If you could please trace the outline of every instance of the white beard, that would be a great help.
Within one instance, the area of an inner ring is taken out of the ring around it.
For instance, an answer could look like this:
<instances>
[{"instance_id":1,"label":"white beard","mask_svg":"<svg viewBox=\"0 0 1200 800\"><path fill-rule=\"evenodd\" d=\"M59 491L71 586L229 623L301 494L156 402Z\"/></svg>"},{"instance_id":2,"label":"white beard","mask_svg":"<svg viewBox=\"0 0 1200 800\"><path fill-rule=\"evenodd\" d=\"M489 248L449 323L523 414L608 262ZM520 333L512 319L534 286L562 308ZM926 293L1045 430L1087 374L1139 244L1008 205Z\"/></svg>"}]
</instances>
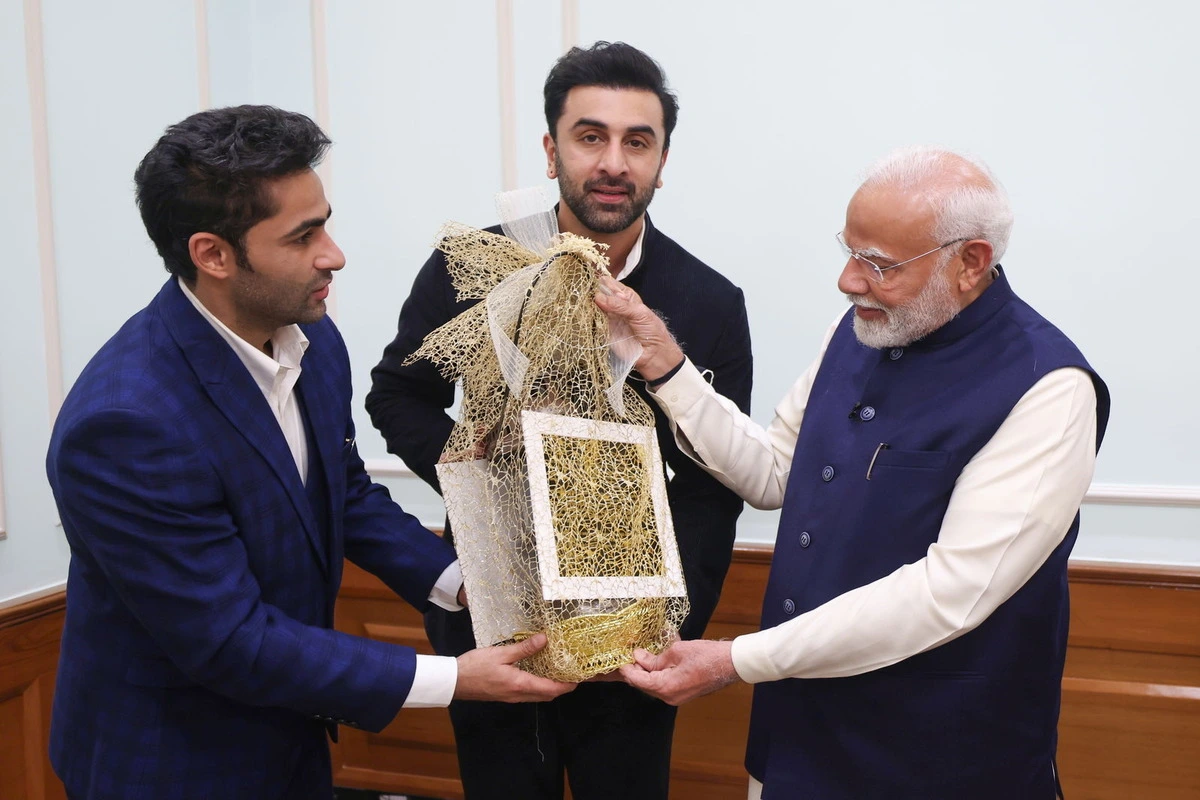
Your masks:
<instances>
[{"instance_id":1,"label":"white beard","mask_svg":"<svg viewBox=\"0 0 1200 800\"><path fill-rule=\"evenodd\" d=\"M940 266L932 274L920 293L907 303L890 308L856 295L845 295L850 302L859 307L877 309L884 312L885 319L867 320L856 315L854 319L854 329L857 339L865 346L877 349L904 347L928 335L946 324L959 314L960 309L952 293L945 266Z\"/></svg>"}]
</instances>

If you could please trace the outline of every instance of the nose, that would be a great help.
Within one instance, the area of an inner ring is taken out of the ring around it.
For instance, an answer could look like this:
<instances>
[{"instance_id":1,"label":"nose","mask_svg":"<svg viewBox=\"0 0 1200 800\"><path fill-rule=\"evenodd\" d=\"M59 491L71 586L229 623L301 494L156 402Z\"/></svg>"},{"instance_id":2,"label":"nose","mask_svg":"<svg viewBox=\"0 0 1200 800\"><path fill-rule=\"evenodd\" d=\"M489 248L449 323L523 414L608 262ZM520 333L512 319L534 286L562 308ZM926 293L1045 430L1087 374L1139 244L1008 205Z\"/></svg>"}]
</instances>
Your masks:
<instances>
[{"instance_id":1,"label":"nose","mask_svg":"<svg viewBox=\"0 0 1200 800\"><path fill-rule=\"evenodd\" d=\"M321 270L336 271L340 270L345 266L346 260L342 251L326 230L325 235L326 245L318 256L315 265L316 268Z\"/></svg>"},{"instance_id":2,"label":"nose","mask_svg":"<svg viewBox=\"0 0 1200 800\"><path fill-rule=\"evenodd\" d=\"M599 165L600 170L610 176L620 176L626 173L628 167L623 143L619 138L615 137L608 142L602 153Z\"/></svg>"},{"instance_id":3,"label":"nose","mask_svg":"<svg viewBox=\"0 0 1200 800\"><path fill-rule=\"evenodd\" d=\"M837 282L838 289L844 294L859 295L867 295L870 289L869 280L864 273L864 269L854 257L850 256L847 260Z\"/></svg>"}]
</instances>

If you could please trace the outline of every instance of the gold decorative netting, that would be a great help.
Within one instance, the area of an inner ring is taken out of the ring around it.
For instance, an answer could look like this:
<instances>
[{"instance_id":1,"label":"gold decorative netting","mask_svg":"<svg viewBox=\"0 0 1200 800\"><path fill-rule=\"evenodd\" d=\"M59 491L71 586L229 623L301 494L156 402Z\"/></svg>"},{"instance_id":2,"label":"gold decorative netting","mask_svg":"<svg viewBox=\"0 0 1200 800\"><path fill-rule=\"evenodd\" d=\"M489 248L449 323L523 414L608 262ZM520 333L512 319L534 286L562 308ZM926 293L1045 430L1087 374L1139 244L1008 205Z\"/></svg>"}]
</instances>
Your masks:
<instances>
[{"instance_id":1,"label":"gold decorative netting","mask_svg":"<svg viewBox=\"0 0 1200 800\"><path fill-rule=\"evenodd\" d=\"M565 232L554 237L544 252L536 252L507 237L452 223L442 231L438 247L446 254L450 276L459 298L483 301L429 334L409 360L429 359L448 380L463 380L460 413L437 467L461 562L478 645L483 646L522 639L543 630L549 646L520 665L531 673L566 681L580 681L630 662L635 646L658 652L671 643L688 610L650 408L623 380L633 358L611 353L608 320L592 301L607 263L602 246Z\"/></svg>"}]
</instances>

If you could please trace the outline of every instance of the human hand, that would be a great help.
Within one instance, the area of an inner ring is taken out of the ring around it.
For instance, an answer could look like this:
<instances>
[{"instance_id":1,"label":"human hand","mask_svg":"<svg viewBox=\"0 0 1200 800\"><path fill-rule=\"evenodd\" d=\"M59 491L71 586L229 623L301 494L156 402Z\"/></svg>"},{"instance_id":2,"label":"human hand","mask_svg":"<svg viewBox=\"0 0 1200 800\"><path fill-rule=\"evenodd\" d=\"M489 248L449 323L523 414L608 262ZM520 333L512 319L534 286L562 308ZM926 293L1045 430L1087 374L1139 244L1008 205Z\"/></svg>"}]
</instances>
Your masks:
<instances>
[{"instance_id":1,"label":"human hand","mask_svg":"<svg viewBox=\"0 0 1200 800\"><path fill-rule=\"evenodd\" d=\"M515 663L537 652L546 646L547 638L540 633L516 644L474 649L457 657L458 676L453 699L513 702L547 701L573 690L577 684L559 682L533 675L516 668Z\"/></svg>"},{"instance_id":2,"label":"human hand","mask_svg":"<svg viewBox=\"0 0 1200 800\"><path fill-rule=\"evenodd\" d=\"M459 588L457 595L457 603L464 608L468 608L468 597L465 588L465 584Z\"/></svg>"},{"instance_id":3,"label":"human hand","mask_svg":"<svg viewBox=\"0 0 1200 800\"><path fill-rule=\"evenodd\" d=\"M733 664L732 641L694 640L677 642L658 656L641 649L634 652L635 664L621 666L620 673L627 683L671 705L677 706L696 698L716 691L739 680Z\"/></svg>"},{"instance_id":4,"label":"human hand","mask_svg":"<svg viewBox=\"0 0 1200 800\"><path fill-rule=\"evenodd\" d=\"M642 348L642 352L633 365L645 380L652 381L668 373L683 361L684 354L661 318L645 305L637 293L606 274L600 277L600 292L594 296L597 306L609 316L610 320L619 321L626 325Z\"/></svg>"}]
</instances>

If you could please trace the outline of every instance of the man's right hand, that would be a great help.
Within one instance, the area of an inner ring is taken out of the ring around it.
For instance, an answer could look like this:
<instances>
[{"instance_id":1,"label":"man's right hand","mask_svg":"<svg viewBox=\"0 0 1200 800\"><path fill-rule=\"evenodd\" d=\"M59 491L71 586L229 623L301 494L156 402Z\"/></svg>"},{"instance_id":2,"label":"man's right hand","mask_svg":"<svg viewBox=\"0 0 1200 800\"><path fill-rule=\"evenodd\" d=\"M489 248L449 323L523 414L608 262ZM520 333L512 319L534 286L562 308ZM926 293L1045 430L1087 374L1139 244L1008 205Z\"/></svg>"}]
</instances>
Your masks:
<instances>
[{"instance_id":1,"label":"man's right hand","mask_svg":"<svg viewBox=\"0 0 1200 800\"><path fill-rule=\"evenodd\" d=\"M559 682L533 675L516 668L515 663L537 652L546 646L547 640L545 634L540 633L515 644L475 649L457 657L458 673L453 699L511 702L547 701L573 690L577 684Z\"/></svg>"},{"instance_id":2,"label":"man's right hand","mask_svg":"<svg viewBox=\"0 0 1200 800\"><path fill-rule=\"evenodd\" d=\"M684 358L683 352L661 318L644 304L637 292L606 275L600 277L600 292L595 297L596 305L611 318L620 319L626 324L642 348L642 354L635 363L635 367L645 380L654 381L677 367Z\"/></svg>"}]
</instances>

